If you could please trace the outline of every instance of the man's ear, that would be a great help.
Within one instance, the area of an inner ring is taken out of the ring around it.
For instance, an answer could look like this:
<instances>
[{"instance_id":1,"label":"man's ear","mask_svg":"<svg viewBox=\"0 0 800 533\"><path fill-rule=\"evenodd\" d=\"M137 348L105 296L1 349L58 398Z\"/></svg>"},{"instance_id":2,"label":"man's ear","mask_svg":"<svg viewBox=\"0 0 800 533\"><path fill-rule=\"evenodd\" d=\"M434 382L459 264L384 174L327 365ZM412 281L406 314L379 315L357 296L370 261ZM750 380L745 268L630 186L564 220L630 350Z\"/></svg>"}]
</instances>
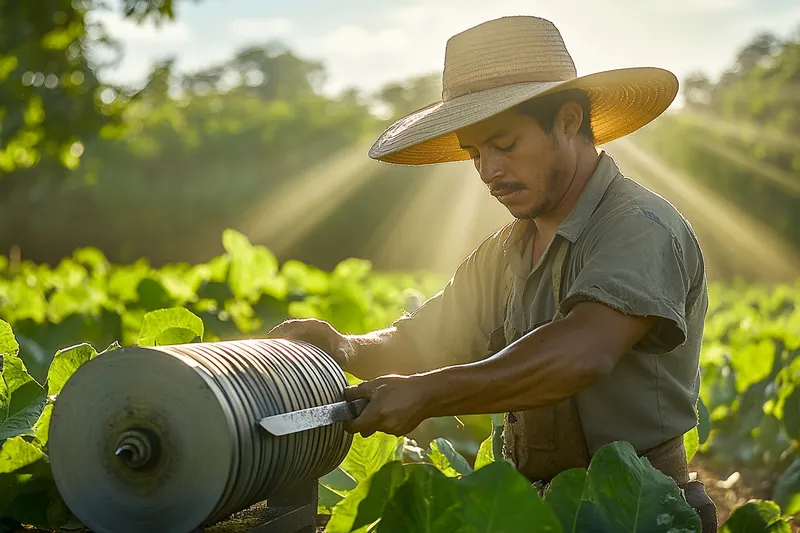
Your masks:
<instances>
[{"instance_id":1,"label":"man's ear","mask_svg":"<svg viewBox=\"0 0 800 533\"><path fill-rule=\"evenodd\" d=\"M557 114L554 126L558 135L562 135L569 140L573 139L577 135L584 118L581 106L577 102L569 101L562 106Z\"/></svg>"}]
</instances>

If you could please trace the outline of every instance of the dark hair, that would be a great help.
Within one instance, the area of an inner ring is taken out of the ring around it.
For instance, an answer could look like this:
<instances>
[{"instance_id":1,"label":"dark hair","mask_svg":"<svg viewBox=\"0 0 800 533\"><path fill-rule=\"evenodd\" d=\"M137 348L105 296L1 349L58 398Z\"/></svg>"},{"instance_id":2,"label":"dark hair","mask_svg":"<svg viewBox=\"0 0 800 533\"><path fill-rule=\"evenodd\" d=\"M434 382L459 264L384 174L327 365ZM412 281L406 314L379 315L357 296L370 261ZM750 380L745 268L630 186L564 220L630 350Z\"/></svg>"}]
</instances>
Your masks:
<instances>
[{"instance_id":1,"label":"dark hair","mask_svg":"<svg viewBox=\"0 0 800 533\"><path fill-rule=\"evenodd\" d=\"M576 102L581 106L583 113L583 119L578 131L578 134L586 138L590 143L594 144L594 136L591 126L591 107L588 95L582 89L570 89L534 98L516 106L517 112L534 118L543 130L549 134L553 133L555 116L564 104L570 101Z\"/></svg>"}]
</instances>

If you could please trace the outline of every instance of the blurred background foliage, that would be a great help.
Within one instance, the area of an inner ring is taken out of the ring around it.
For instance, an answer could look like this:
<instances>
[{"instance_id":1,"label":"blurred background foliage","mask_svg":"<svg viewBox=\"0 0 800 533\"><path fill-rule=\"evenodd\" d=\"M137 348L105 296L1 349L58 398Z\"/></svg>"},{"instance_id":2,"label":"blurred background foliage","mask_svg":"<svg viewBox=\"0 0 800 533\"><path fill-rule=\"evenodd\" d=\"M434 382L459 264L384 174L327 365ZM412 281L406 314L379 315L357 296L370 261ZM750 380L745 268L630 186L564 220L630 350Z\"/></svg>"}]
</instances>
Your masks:
<instances>
[{"instance_id":1,"label":"blurred background foliage","mask_svg":"<svg viewBox=\"0 0 800 533\"><path fill-rule=\"evenodd\" d=\"M0 249L34 261L55 263L82 245L98 247L112 261L126 262L143 257L157 265L173 261L203 262L221 253L221 233L230 226L273 250L280 260L294 258L328 270L346 257L364 257L382 269L431 269L447 274L486 235L509 219L485 198L459 195L486 195L469 164L451 164L446 170L396 167L368 160L365 152L387 122L440 98L439 74L398 81L368 95L352 88L332 97L319 91L327 73L322 63L297 55L278 41L244 48L227 60L190 73L176 74L172 58L153 65L145 83L135 88L101 83L102 73L119 59L120 49L95 16L112 9L133 20L167 21L175 15L172 0L105 2L90 0L44 0L37 2L0 1ZM797 31L787 36L759 34L732 59L731 67L715 82L699 72L682 81L682 105L608 150L635 179L653 175L653 189L673 184L650 165L624 160L631 144L688 176L690 189L666 194L693 221L706 218L711 229L725 224L704 204L694 208L679 203L701 193L725 202L726 211L745 228L725 228L716 240L731 240L731 233L753 231L739 214L753 217L781 242L783 268L719 268L710 272L715 279L787 280L796 277L800 221L800 42ZM721 245L701 234L710 256L715 256ZM741 261L728 253L715 259L720 266ZM759 255L740 244L738 256Z\"/></svg>"}]
</instances>

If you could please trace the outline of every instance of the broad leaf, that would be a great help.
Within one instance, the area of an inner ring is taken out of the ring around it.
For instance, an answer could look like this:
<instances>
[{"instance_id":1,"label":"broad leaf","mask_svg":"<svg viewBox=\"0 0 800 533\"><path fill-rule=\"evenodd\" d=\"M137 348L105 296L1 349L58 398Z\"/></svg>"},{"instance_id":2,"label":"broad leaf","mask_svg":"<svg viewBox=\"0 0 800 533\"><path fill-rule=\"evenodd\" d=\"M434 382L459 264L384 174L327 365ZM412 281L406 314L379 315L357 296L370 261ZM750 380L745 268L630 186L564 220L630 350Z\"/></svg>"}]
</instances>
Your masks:
<instances>
[{"instance_id":1,"label":"broad leaf","mask_svg":"<svg viewBox=\"0 0 800 533\"><path fill-rule=\"evenodd\" d=\"M281 288L285 291L285 287L273 287L272 282L278 271L278 260L269 250L262 246L253 246L245 235L231 229L226 229L223 233L223 246L231 259L228 274L228 283L234 295L238 298L246 299L257 295L258 290L268 286L279 294Z\"/></svg>"},{"instance_id":2,"label":"broad leaf","mask_svg":"<svg viewBox=\"0 0 800 533\"><path fill-rule=\"evenodd\" d=\"M331 514L335 505L343 500L343 496L340 495L333 491L323 484L319 482L318 487L318 514Z\"/></svg>"},{"instance_id":3,"label":"broad leaf","mask_svg":"<svg viewBox=\"0 0 800 533\"><path fill-rule=\"evenodd\" d=\"M7 439L14 437L34 434L34 425L38 419L42 412L44 403L44 395L42 394L38 400L34 400L25 407L19 411L0 422L0 443Z\"/></svg>"},{"instance_id":4,"label":"broad leaf","mask_svg":"<svg viewBox=\"0 0 800 533\"><path fill-rule=\"evenodd\" d=\"M680 490L673 480L654 468L646 461L638 458L632 446L626 442L614 442L600 448L592 458L587 477L587 498L598 505L602 514L611 525L614 531L635 533L644 532L667 532L674 529L699 532L701 528L699 517L683 498Z\"/></svg>"},{"instance_id":5,"label":"broad leaf","mask_svg":"<svg viewBox=\"0 0 800 533\"><path fill-rule=\"evenodd\" d=\"M691 429L691 430L684 434L684 443L687 462L691 461L691 460L697 451L699 447L699 440L698 431L697 427Z\"/></svg>"},{"instance_id":6,"label":"broad leaf","mask_svg":"<svg viewBox=\"0 0 800 533\"><path fill-rule=\"evenodd\" d=\"M766 339L756 344L747 345L739 350L731 360L731 364L736 372L736 388L740 394L752 385L762 380L768 376L773 367L775 356L775 345L769 340Z\"/></svg>"},{"instance_id":7,"label":"broad leaf","mask_svg":"<svg viewBox=\"0 0 800 533\"><path fill-rule=\"evenodd\" d=\"M2 376L7 388L8 396L12 397L17 390L27 384L35 381L28 373L26 368L21 358L15 355L8 354L3 357L3 363Z\"/></svg>"},{"instance_id":8,"label":"broad leaf","mask_svg":"<svg viewBox=\"0 0 800 533\"><path fill-rule=\"evenodd\" d=\"M160 346L183 344L189 343L198 337L197 333L191 329L183 328L169 328L158 335L155 341L155 345Z\"/></svg>"},{"instance_id":9,"label":"broad leaf","mask_svg":"<svg viewBox=\"0 0 800 533\"><path fill-rule=\"evenodd\" d=\"M448 478L433 466L428 464L410 464L403 467L407 470L406 481L396 491L386 505L380 524L380 531L388 533L438 533L442 532L455 533L464 533L472 531L465 523L462 517L458 489L455 480Z\"/></svg>"},{"instance_id":10,"label":"broad leaf","mask_svg":"<svg viewBox=\"0 0 800 533\"><path fill-rule=\"evenodd\" d=\"M477 470L495 461L493 450L493 441L494 435L492 434L483 441L480 446L474 464L474 469Z\"/></svg>"},{"instance_id":11,"label":"broad leaf","mask_svg":"<svg viewBox=\"0 0 800 533\"><path fill-rule=\"evenodd\" d=\"M356 481L349 475L339 467L319 479L320 483L335 493L344 496L349 491L354 489L357 485Z\"/></svg>"},{"instance_id":12,"label":"broad leaf","mask_svg":"<svg viewBox=\"0 0 800 533\"><path fill-rule=\"evenodd\" d=\"M0 447L0 474L9 474L15 472L46 458L42 451L33 445L27 442L21 437L17 436L6 440Z\"/></svg>"},{"instance_id":13,"label":"broad leaf","mask_svg":"<svg viewBox=\"0 0 800 533\"><path fill-rule=\"evenodd\" d=\"M390 435L381 432L377 432L366 438L357 433L353 437L353 443L348 454L339 467L360 484L379 470L385 463L402 459L403 438Z\"/></svg>"},{"instance_id":14,"label":"broad leaf","mask_svg":"<svg viewBox=\"0 0 800 533\"><path fill-rule=\"evenodd\" d=\"M800 385L795 385L786 398L783 407L783 423L787 433L792 440L800 441Z\"/></svg>"},{"instance_id":15,"label":"broad leaf","mask_svg":"<svg viewBox=\"0 0 800 533\"><path fill-rule=\"evenodd\" d=\"M775 502L762 500L751 500L733 511L720 530L721 533L792 533L789 523L781 518L781 510Z\"/></svg>"},{"instance_id":16,"label":"broad leaf","mask_svg":"<svg viewBox=\"0 0 800 533\"><path fill-rule=\"evenodd\" d=\"M702 399L698 399L698 403L697 407L698 413L698 424L697 428L699 445L705 444L710 434L711 424L710 416L706 406Z\"/></svg>"},{"instance_id":17,"label":"broad leaf","mask_svg":"<svg viewBox=\"0 0 800 533\"><path fill-rule=\"evenodd\" d=\"M773 491L772 498L781 508L784 514L791 516L800 513L800 457L794 460L788 468L784 471L775 484Z\"/></svg>"},{"instance_id":18,"label":"broad leaf","mask_svg":"<svg viewBox=\"0 0 800 533\"><path fill-rule=\"evenodd\" d=\"M437 438L431 442L430 449L428 455L432 463L443 473L449 477L454 477L467 474L472 470L465 458L457 452L449 441L443 438Z\"/></svg>"},{"instance_id":19,"label":"broad leaf","mask_svg":"<svg viewBox=\"0 0 800 533\"><path fill-rule=\"evenodd\" d=\"M358 485L355 489L349 492L345 498L334 507L331 518L326 527L326 533L346 533L365 529L381 517L388 502L392 497L399 486L405 482L407 471L399 461L393 461L386 464L371 477Z\"/></svg>"},{"instance_id":20,"label":"broad leaf","mask_svg":"<svg viewBox=\"0 0 800 533\"><path fill-rule=\"evenodd\" d=\"M517 472L511 464L502 461L490 464L457 480L458 493L461 501L461 512L465 531L477 533L514 533L528 529L535 523L537 532L561 533L562 528L555 514L540 498L537 492L526 478Z\"/></svg>"},{"instance_id":21,"label":"broad leaf","mask_svg":"<svg viewBox=\"0 0 800 533\"><path fill-rule=\"evenodd\" d=\"M553 511L561 524L564 533L583 533L612 531L611 527L601 513L595 503L584 499L587 479L587 471L582 468L575 468L560 472L550 483L549 488L546 494L545 501Z\"/></svg>"},{"instance_id":22,"label":"broad leaf","mask_svg":"<svg viewBox=\"0 0 800 533\"><path fill-rule=\"evenodd\" d=\"M68 380L78 368L98 355L95 349L89 343L83 343L78 345L58 351L55 355L48 371L47 378L48 395L50 396L59 394Z\"/></svg>"},{"instance_id":23,"label":"broad leaf","mask_svg":"<svg viewBox=\"0 0 800 533\"><path fill-rule=\"evenodd\" d=\"M19 346L15 338L11 326L6 322L0 319L0 356L11 355L15 355L19 350Z\"/></svg>"},{"instance_id":24,"label":"broad leaf","mask_svg":"<svg viewBox=\"0 0 800 533\"><path fill-rule=\"evenodd\" d=\"M184 338L183 334L165 333L170 330L181 329L190 330L193 334L192 339L198 337L202 340L204 329L203 320L187 309L178 307L174 308L156 310L145 314L137 343L141 346L152 346L161 345L165 343L159 343L162 334L166 334L165 340L170 340L175 338L179 335Z\"/></svg>"},{"instance_id":25,"label":"broad leaf","mask_svg":"<svg viewBox=\"0 0 800 533\"><path fill-rule=\"evenodd\" d=\"M42 448L46 446L49 440L49 428L53 407L53 403L47 403L42 410L41 414L33 426L32 431L35 437L35 441L36 445Z\"/></svg>"}]
</instances>

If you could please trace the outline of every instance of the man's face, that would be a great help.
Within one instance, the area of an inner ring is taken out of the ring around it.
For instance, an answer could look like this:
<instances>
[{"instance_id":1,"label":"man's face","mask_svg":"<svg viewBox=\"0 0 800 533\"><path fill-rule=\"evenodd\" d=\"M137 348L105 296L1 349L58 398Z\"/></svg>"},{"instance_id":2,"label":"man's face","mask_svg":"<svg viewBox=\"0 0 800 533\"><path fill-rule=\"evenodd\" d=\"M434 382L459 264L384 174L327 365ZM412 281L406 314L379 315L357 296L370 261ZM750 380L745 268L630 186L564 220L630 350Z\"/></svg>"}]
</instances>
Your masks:
<instances>
[{"instance_id":1,"label":"man's face","mask_svg":"<svg viewBox=\"0 0 800 533\"><path fill-rule=\"evenodd\" d=\"M547 213L554 208L563 194L568 182L569 170L575 163L570 161L568 143L558 135L545 133L534 118L510 110L456 132L461 146L469 152L482 179L487 185L491 194L507 208L515 218L532 219Z\"/></svg>"}]
</instances>

